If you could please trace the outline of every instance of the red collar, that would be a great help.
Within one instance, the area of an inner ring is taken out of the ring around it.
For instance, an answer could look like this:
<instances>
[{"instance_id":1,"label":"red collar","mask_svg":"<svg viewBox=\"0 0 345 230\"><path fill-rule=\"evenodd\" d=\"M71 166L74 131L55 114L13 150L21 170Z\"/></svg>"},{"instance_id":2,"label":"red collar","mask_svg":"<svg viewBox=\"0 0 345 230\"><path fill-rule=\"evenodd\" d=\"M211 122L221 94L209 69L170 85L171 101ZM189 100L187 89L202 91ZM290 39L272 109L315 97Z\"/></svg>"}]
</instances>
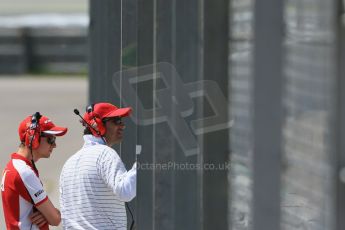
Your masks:
<instances>
[{"instance_id":1,"label":"red collar","mask_svg":"<svg viewBox=\"0 0 345 230\"><path fill-rule=\"evenodd\" d=\"M24 161L33 171L37 173L37 177L39 173L38 174L38 170L37 172L32 164L32 162L23 156L18 154L19 153L12 153L11 155L11 159L18 159Z\"/></svg>"}]
</instances>

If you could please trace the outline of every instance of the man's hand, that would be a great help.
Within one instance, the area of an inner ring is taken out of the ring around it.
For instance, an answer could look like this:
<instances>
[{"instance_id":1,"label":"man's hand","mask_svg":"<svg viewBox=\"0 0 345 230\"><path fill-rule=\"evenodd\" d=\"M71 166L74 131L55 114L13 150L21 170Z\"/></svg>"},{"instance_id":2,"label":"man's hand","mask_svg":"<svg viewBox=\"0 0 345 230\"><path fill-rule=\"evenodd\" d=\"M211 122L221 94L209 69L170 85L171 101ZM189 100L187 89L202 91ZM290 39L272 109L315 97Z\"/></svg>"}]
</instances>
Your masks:
<instances>
[{"instance_id":1,"label":"man's hand","mask_svg":"<svg viewBox=\"0 0 345 230\"><path fill-rule=\"evenodd\" d=\"M45 217L44 217L40 211L37 211L33 213L29 216L31 222L39 227L42 227L45 223L46 225L47 221Z\"/></svg>"}]
</instances>

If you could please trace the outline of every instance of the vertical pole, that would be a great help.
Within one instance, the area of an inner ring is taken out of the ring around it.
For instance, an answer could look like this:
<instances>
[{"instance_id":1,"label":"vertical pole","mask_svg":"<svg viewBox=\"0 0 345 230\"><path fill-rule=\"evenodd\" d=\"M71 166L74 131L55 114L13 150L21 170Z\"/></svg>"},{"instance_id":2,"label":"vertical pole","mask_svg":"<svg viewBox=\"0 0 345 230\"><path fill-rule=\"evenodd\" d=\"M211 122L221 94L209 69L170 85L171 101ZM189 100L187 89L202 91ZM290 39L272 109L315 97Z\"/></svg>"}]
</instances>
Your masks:
<instances>
[{"instance_id":1,"label":"vertical pole","mask_svg":"<svg viewBox=\"0 0 345 230\"><path fill-rule=\"evenodd\" d=\"M216 1L204 1L204 18L203 37L204 41L203 46L203 80L212 80L218 84L224 95L228 95L228 59L229 51L228 47L229 41L228 35L229 25L228 11L229 13L228 0L220 0ZM204 229L226 229L227 223L227 202L224 202L228 199L227 170L203 170L203 225ZM228 140L229 129L224 129L214 132L203 134L203 164L224 165L228 160ZM205 104L203 109L206 113L209 109Z\"/></svg>"},{"instance_id":2,"label":"vertical pole","mask_svg":"<svg viewBox=\"0 0 345 230\"><path fill-rule=\"evenodd\" d=\"M283 50L282 46L283 42L283 1L271 0L259 0L255 1L254 14L254 60L253 83L254 119L253 128L254 132L253 179L254 179L253 198L253 229L257 230L270 229L280 230L280 182L281 166L282 114L282 85L283 75L282 66Z\"/></svg>"},{"instance_id":3,"label":"vertical pole","mask_svg":"<svg viewBox=\"0 0 345 230\"><path fill-rule=\"evenodd\" d=\"M344 77L345 69L344 65L345 55L345 46L344 39L345 35L344 6L342 0L337 0L335 6L336 14L335 23L337 27L336 41L335 48L338 52L336 58L337 62L336 65L338 71L337 74L337 91L336 89L337 104L335 105L336 113L335 122L333 126L335 130L336 141L334 150L336 155L335 159L335 163L336 171L335 169L336 185L336 195L334 201L336 208L336 229L338 230L345 229L345 221L344 217L345 213L345 140L344 142L345 136L345 104L345 82Z\"/></svg>"}]
</instances>

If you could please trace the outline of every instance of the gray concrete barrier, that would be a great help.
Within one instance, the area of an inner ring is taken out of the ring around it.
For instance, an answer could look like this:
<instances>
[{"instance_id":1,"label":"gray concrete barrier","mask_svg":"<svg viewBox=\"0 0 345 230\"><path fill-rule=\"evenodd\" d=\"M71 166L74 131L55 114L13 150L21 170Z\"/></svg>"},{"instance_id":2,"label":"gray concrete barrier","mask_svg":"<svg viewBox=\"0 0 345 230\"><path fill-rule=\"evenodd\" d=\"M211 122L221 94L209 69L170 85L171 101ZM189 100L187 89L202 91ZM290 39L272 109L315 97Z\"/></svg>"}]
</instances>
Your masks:
<instances>
[{"instance_id":1,"label":"gray concrete barrier","mask_svg":"<svg viewBox=\"0 0 345 230\"><path fill-rule=\"evenodd\" d=\"M85 73L87 69L87 28L83 27L69 27L65 28L55 27L41 27L37 28L0 28L0 74L6 74L10 73L15 74L32 73L30 72L41 73Z\"/></svg>"}]
</instances>

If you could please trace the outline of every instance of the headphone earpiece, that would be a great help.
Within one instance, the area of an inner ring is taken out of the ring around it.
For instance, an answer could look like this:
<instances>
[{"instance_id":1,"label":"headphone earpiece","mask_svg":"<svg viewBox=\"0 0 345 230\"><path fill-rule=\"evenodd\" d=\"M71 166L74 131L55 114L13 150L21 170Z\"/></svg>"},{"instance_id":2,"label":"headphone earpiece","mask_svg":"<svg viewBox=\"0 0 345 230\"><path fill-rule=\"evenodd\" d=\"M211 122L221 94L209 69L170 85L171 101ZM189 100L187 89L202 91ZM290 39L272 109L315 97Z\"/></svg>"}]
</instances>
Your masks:
<instances>
[{"instance_id":1,"label":"headphone earpiece","mask_svg":"<svg viewBox=\"0 0 345 230\"><path fill-rule=\"evenodd\" d=\"M25 138L25 145L29 147L29 148L36 149L39 147L40 143L39 144L40 135L39 118L40 120L41 116L39 112L36 112L36 113L32 115L31 123L30 124L26 131Z\"/></svg>"},{"instance_id":2,"label":"headphone earpiece","mask_svg":"<svg viewBox=\"0 0 345 230\"><path fill-rule=\"evenodd\" d=\"M88 114L90 123L90 127L91 125L93 129L91 129L92 134L95 136L102 136L105 134L106 130L106 129L103 122L100 117L96 114L94 112L94 104L90 104L92 105L87 106L86 111Z\"/></svg>"},{"instance_id":3,"label":"headphone earpiece","mask_svg":"<svg viewBox=\"0 0 345 230\"><path fill-rule=\"evenodd\" d=\"M34 130L28 129L26 133L25 144L25 145L29 147L29 148L36 149L38 148L40 143L39 144L39 140L40 132L38 130Z\"/></svg>"}]
</instances>

